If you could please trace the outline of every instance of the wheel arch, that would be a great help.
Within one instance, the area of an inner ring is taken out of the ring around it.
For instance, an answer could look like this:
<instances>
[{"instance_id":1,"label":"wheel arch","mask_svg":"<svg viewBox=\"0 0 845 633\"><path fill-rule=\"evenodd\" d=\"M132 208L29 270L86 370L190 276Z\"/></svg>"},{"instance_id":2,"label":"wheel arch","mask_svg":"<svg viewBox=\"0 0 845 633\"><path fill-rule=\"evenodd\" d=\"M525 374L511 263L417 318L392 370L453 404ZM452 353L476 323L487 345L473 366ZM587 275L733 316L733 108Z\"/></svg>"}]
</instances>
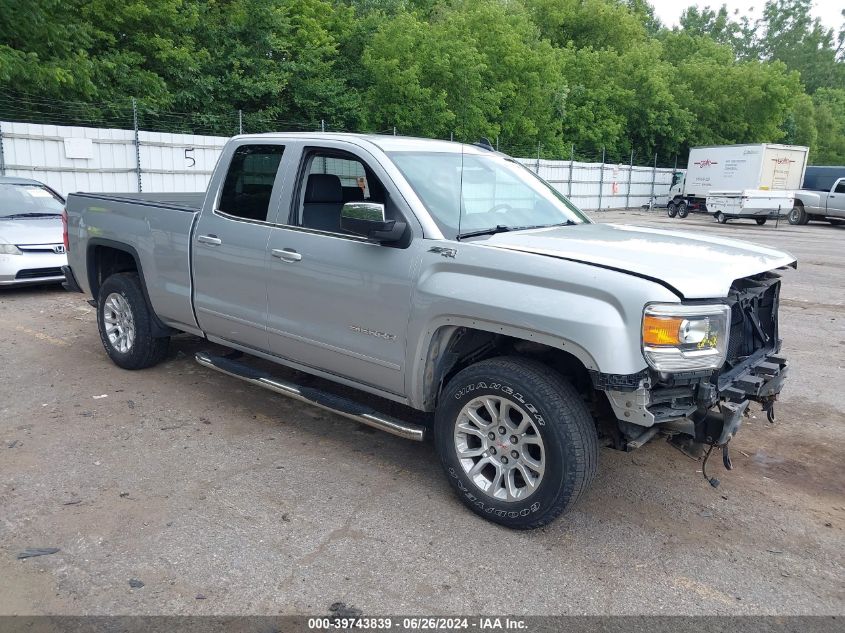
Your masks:
<instances>
[{"instance_id":1,"label":"wheel arch","mask_svg":"<svg viewBox=\"0 0 845 633\"><path fill-rule=\"evenodd\" d=\"M457 317L445 317L429 328L419 349L411 375L410 401L427 411L434 410L443 386L450 377L465 367L482 360L496 356L511 355L534 358L565 375L569 375L578 383L590 384L589 371L598 371L598 365L592 356L574 341L544 333L476 319Z\"/></svg>"},{"instance_id":2,"label":"wheel arch","mask_svg":"<svg viewBox=\"0 0 845 633\"><path fill-rule=\"evenodd\" d=\"M139 255L136 249L130 245L120 242L103 238L91 238L88 243L86 254L86 270L89 286L93 299L97 299L101 285L110 275L127 272L136 272L139 277L142 294L152 316L154 336L163 337L170 336L174 331L163 323L156 314L151 303Z\"/></svg>"}]
</instances>

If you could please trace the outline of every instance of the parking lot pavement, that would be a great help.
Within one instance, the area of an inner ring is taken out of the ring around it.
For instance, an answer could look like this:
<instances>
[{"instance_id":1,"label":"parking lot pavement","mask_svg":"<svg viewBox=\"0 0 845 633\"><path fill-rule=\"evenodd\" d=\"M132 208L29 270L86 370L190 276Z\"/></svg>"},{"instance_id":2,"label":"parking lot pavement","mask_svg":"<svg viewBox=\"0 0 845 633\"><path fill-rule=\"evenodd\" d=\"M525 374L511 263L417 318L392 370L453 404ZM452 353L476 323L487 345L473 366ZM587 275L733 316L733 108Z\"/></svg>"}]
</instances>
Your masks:
<instances>
[{"instance_id":1,"label":"parking lot pavement","mask_svg":"<svg viewBox=\"0 0 845 633\"><path fill-rule=\"evenodd\" d=\"M94 312L84 297L45 287L1 292L0 303L0 613L117 614L325 614L333 603L343 602L368 614L469 613L554 614L845 614L843 527L845 523L845 475L843 469L845 354L845 228L818 224L798 227L733 222L723 226L702 215L672 221L659 212L594 213L596 220L643 224L751 240L788 250L800 258L799 270L785 273L780 324L793 370L772 426L756 407L733 444L734 472L714 468L723 484L716 490L705 483L698 464L658 439L632 454L602 449L598 479L572 512L543 529L527 533L504 530L469 513L451 494L430 445L403 441L196 366L191 355L208 344L187 335L174 339L169 360L154 369L138 372L119 371L107 358L98 339ZM31 547L58 547L57 553L17 561L18 553Z\"/></svg>"}]
</instances>

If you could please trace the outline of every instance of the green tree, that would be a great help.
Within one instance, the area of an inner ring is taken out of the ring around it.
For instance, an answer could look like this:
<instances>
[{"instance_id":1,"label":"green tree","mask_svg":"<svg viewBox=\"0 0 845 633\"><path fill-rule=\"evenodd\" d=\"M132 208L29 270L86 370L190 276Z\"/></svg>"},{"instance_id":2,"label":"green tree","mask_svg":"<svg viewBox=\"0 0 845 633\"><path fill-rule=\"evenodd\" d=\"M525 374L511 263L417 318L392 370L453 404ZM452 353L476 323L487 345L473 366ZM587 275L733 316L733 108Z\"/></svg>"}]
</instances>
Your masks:
<instances>
[{"instance_id":1,"label":"green tree","mask_svg":"<svg viewBox=\"0 0 845 633\"><path fill-rule=\"evenodd\" d=\"M841 52L841 43L838 51L833 29L824 28L820 20L811 16L812 0L770 0L766 4L760 26L763 32L759 42L759 51L763 58L782 61L790 68L800 72L802 82L810 94L822 87L845 86L845 64L841 59L837 60L837 54Z\"/></svg>"},{"instance_id":2,"label":"green tree","mask_svg":"<svg viewBox=\"0 0 845 633\"><path fill-rule=\"evenodd\" d=\"M815 118L818 131L818 140L815 152L811 152L811 160L814 164L845 165L845 88L820 88L813 96L813 102L815 106Z\"/></svg>"}]
</instances>

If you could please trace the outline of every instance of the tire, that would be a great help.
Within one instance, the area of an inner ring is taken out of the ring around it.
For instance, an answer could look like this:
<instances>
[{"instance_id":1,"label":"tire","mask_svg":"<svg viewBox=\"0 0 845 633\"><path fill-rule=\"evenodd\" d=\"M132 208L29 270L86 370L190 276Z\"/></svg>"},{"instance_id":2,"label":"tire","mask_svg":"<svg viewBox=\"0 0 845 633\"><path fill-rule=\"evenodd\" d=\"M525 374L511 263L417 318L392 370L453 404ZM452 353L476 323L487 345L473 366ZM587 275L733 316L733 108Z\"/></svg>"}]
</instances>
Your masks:
<instances>
[{"instance_id":1,"label":"tire","mask_svg":"<svg viewBox=\"0 0 845 633\"><path fill-rule=\"evenodd\" d=\"M157 364L166 357L169 344L169 337L152 337L153 314L146 301L141 286L140 279L137 273L118 273L107 278L100 288L98 296L97 314L98 326L101 340L108 355L115 364L122 368L132 370L148 368Z\"/></svg>"},{"instance_id":2,"label":"tire","mask_svg":"<svg viewBox=\"0 0 845 633\"><path fill-rule=\"evenodd\" d=\"M716 221L721 224L726 224L728 219L722 212L716 212L715 217Z\"/></svg>"},{"instance_id":3,"label":"tire","mask_svg":"<svg viewBox=\"0 0 845 633\"><path fill-rule=\"evenodd\" d=\"M438 454L450 484L464 504L475 513L491 521L513 529L531 529L546 525L574 504L591 483L597 470L598 443L595 425L587 407L573 386L539 362L515 357L500 357L483 361L464 369L452 378L444 390L435 414L434 439ZM508 417L502 424L501 417L503 403L507 403ZM470 478L472 468L483 462L483 466ZM491 493L495 487L504 497L499 499ZM499 422L498 428L486 400ZM530 464L542 467L542 471L533 470ZM459 459L459 450L468 454Z\"/></svg>"},{"instance_id":4,"label":"tire","mask_svg":"<svg viewBox=\"0 0 845 633\"><path fill-rule=\"evenodd\" d=\"M677 208L674 202L675 201L670 201L667 206L667 211L668 217L673 218L677 215Z\"/></svg>"},{"instance_id":5,"label":"tire","mask_svg":"<svg viewBox=\"0 0 845 633\"><path fill-rule=\"evenodd\" d=\"M680 201L677 206L677 213L678 217L682 219L686 218L689 214L689 204L685 201Z\"/></svg>"},{"instance_id":6,"label":"tire","mask_svg":"<svg viewBox=\"0 0 845 633\"><path fill-rule=\"evenodd\" d=\"M765 225L767 221L767 219L766 217L762 217L760 218L755 218L757 225Z\"/></svg>"},{"instance_id":7,"label":"tire","mask_svg":"<svg viewBox=\"0 0 845 633\"><path fill-rule=\"evenodd\" d=\"M787 218L790 225L804 225L808 223L809 219L802 205L795 205L789 213Z\"/></svg>"}]
</instances>

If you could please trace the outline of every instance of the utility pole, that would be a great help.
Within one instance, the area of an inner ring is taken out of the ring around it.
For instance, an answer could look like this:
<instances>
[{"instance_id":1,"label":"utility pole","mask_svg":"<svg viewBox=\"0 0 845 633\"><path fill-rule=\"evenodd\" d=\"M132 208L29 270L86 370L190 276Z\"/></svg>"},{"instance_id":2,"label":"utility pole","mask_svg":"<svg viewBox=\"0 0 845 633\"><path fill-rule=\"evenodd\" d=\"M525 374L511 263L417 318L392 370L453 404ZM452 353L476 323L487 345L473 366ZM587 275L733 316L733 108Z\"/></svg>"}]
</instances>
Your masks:
<instances>
[{"instance_id":1,"label":"utility pole","mask_svg":"<svg viewBox=\"0 0 845 633\"><path fill-rule=\"evenodd\" d=\"M630 205L630 195L632 180L633 164L634 152L635 151L631 150L630 160L629 164L629 168L628 181L626 193L626 205L625 203L626 210Z\"/></svg>"},{"instance_id":2,"label":"utility pole","mask_svg":"<svg viewBox=\"0 0 845 633\"><path fill-rule=\"evenodd\" d=\"M603 185L604 179L605 157L605 149L603 146L602 151L602 160L600 170L599 194L598 205L598 210L600 211L602 207L602 203Z\"/></svg>"},{"instance_id":3,"label":"utility pole","mask_svg":"<svg viewBox=\"0 0 845 633\"><path fill-rule=\"evenodd\" d=\"M238 109L238 124L239 134L243 135L243 114L242 109Z\"/></svg>"},{"instance_id":4,"label":"utility pole","mask_svg":"<svg viewBox=\"0 0 845 633\"><path fill-rule=\"evenodd\" d=\"M538 140L537 155L537 160L535 173L539 174L541 155L541 144Z\"/></svg>"},{"instance_id":5,"label":"utility pole","mask_svg":"<svg viewBox=\"0 0 845 633\"><path fill-rule=\"evenodd\" d=\"M575 143L571 144L570 157L570 165L568 183L568 191L567 196L571 198L572 192L572 187L574 164L574 144Z\"/></svg>"},{"instance_id":6,"label":"utility pole","mask_svg":"<svg viewBox=\"0 0 845 633\"><path fill-rule=\"evenodd\" d=\"M396 136L397 134L397 130L395 124L393 127L393 135Z\"/></svg>"},{"instance_id":7,"label":"utility pole","mask_svg":"<svg viewBox=\"0 0 845 633\"><path fill-rule=\"evenodd\" d=\"M321 119L321 132L325 132L325 120L323 119Z\"/></svg>"},{"instance_id":8,"label":"utility pole","mask_svg":"<svg viewBox=\"0 0 845 633\"><path fill-rule=\"evenodd\" d=\"M3 136L2 125L0 125L0 176L5 176L6 171L5 166L5 161L3 141Z\"/></svg>"},{"instance_id":9,"label":"utility pole","mask_svg":"<svg viewBox=\"0 0 845 633\"><path fill-rule=\"evenodd\" d=\"M142 192L142 182L141 161L139 135L138 120L137 101L133 96L132 100L134 139L136 155L137 188L138 192Z\"/></svg>"},{"instance_id":10,"label":"utility pole","mask_svg":"<svg viewBox=\"0 0 845 633\"><path fill-rule=\"evenodd\" d=\"M654 206L654 195L656 174L657 164L657 153L655 153L654 158L654 162L652 174L651 191L650 199L649 204L649 210L653 210Z\"/></svg>"}]
</instances>

